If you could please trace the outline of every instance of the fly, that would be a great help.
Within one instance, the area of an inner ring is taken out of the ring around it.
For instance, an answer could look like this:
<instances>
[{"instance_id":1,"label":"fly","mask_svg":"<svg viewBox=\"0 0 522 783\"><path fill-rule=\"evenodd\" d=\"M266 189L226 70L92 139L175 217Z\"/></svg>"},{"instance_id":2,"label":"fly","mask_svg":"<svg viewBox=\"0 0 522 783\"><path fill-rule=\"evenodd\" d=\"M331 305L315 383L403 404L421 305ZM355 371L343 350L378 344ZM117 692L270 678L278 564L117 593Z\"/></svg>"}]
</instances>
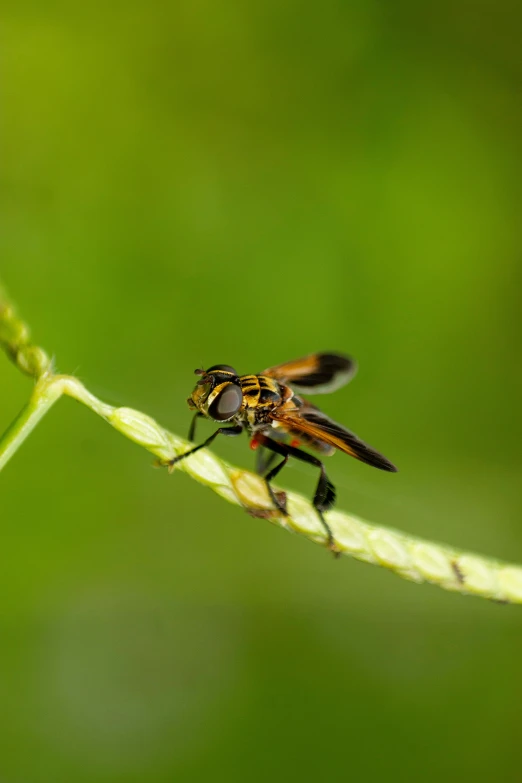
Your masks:
<instances>
[{"instance_id":1,"label":"fly","mask_svg":"<svg viewBox=\"0 0 522 783\"><path fill-rule=\"evenodd\" d=\"M348 383L355 375L358 366L352 358L338 353L313 353L305 357L269 368L259 374L241 376L230 365L214 365L208 369L194 371L200 378L187 402L190 408L195 411L188 437L194 441L197 418L204 417L228 426L221 426L202 443L169 461L170 467L212 443L218 435L236 436L245 431L251 436L251 448L260 448L256 470L263 476L271 499L276 509L283 515L288 515L285 494L275 492L272 486L273 481L291 457L318 467L320 475L312 502L326 533L329 549L338 552L331 529L323 515L334 506L336 495L335 488L326 473L323 461L300 447L312 449L324 457L332 455L336 449L381 470L396 472L397 468L384 456L361 440L342 425L334 421L304 398L301 394L330 393ZM278 456L283 459L272 467Z\"/></svg>"}]
</instances>

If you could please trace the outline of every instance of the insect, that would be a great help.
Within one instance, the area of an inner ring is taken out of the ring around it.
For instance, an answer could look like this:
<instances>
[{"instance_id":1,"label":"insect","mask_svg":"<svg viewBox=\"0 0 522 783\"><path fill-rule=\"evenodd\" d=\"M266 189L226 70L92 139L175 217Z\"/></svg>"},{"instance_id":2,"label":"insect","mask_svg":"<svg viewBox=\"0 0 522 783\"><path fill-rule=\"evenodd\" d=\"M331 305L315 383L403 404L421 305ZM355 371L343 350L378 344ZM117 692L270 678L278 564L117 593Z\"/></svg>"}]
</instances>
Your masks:
<instances>
[{"instance_id":1,"label":"insect","mask_svg":"<svg viewBox=\"0 0 522 783\"><path fill-rule=\"evenodd\" d=\"M334 391L350 381L356 373L357 365L352 358L336 353L313 353L305 357L269 368L256 375L240 375L229 365L214 365L207 370L199 369L194 373L201 377L187 401L190 409L195 411L188 437L193 442L198 418L205 417L221 424L226 422L228 426L221 426L202 443L169 461L170 467L212 443L218 435L235 436L246 430L251 437L251 448L260 448L256 469L264 478L268 492L277 510L287 516L285 493L275 493L271 483L291 457L316 466L320 473L313 501L313 505L325 530L329 548L337 552L333 535L324 515L335 504L336 490L328 477L322 460L302 449L302 445L324 456L330 456L337 449L381 470L396 472L396 467L386 458L340 424L334 421L301 396L301 393L317 394ZM283 458L272 468L278 456Z\"/></svg>"}]
</instances>

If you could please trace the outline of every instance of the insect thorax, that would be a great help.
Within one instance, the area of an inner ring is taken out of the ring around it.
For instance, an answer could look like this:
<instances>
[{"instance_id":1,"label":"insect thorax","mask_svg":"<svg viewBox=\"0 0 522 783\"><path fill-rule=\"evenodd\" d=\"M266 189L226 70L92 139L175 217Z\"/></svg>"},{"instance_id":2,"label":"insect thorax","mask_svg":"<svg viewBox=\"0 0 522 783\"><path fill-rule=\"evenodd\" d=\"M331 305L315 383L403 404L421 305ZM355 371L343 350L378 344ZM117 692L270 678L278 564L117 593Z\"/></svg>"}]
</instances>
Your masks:
<instances>
[{"instance_id":1,"label":"insect thorax","mask_svg":"<svg viewBox=\"0 0 522 783\"><path fill-rule=\"evenodd\" d=\"M247 375L240 378L240 382L243 394L242 418L247 424L250 430L255 429L267 422L271 411L280 406L283 398L282 390L278 382L268 376L256 375Z\"/></svg>"},{"instance_id":2,"label":"insect thorax","mask_svg":"<svg viewBox=\"0 0 522 783\"><path fill-rule=\"evenodd\" d=\"M248 375L240 377L240 382L243 394L244 408L272 408L281 404L282 400L282 393L281 388L278 382L268 376L256 375Z\"/></svg>"}]
</instances>

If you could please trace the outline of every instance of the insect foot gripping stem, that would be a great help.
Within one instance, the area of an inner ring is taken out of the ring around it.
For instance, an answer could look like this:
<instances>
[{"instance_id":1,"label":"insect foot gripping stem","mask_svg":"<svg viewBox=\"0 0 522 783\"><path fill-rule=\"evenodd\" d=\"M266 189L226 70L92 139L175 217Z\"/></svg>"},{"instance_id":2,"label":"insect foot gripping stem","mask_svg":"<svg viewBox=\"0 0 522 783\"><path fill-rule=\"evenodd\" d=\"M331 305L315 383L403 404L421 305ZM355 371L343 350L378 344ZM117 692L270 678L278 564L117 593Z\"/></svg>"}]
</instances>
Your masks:
<instances>
[{"instance_id":1,"label":"insect foot gripping stem","mask_svg":"<svg viewBox=\"0 0 522 783\"><path fill-rule=\"evenodd\" d=\"M273 491L274 496L273 501L275 508L252 507L248 505L244 505L245 510L250 517L262 519L280 519L288 516L288 512L286 508L287 498L286 492L282 491ZM272 496L270 498L272 501Z\"/></svg>"}]
</instances>

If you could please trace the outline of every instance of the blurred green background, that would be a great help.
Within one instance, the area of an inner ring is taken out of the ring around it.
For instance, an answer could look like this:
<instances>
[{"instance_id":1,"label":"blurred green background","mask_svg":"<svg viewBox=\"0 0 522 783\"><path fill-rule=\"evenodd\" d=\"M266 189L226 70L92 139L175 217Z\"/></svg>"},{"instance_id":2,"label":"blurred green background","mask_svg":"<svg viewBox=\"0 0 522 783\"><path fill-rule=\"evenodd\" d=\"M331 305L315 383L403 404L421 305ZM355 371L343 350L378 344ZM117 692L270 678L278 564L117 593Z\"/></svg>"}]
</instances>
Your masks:
<instances>
[{"instance_id":1,"label":"blurred green background","mask_svg":"<svg viewBox=\"0 0 522 783\"><path fill-rule=\"evenodd\" d=\"M521 196L520 5L507 2L285 2L11 3L3 7L3 96L1 276L41 345L53 353L62 372L73 372L106 401L139 408L182 435L191 420L186 404L196 366L227 362L248 373L317 349L337 349L357 356L361 371L352 386L318 402L399 465L399 475L383 474L338 454L327 465L339 492L339 506L378 523L501 558L522 562ZM63 399L1 474L0 637L0 781L7 783L334 780L521 781L522 611L404 582L387 572L347 559L336 562L321 548L247 515L184 476L151 469L151 458L80 406ZM30 383L0 356L0 430L8 425L30 394ZM215 451L248 468L254 464L246 439L217 441ZM281 484L312 494L316 472L296 464L284 472Z\"/></svg>"}]
</instances>

